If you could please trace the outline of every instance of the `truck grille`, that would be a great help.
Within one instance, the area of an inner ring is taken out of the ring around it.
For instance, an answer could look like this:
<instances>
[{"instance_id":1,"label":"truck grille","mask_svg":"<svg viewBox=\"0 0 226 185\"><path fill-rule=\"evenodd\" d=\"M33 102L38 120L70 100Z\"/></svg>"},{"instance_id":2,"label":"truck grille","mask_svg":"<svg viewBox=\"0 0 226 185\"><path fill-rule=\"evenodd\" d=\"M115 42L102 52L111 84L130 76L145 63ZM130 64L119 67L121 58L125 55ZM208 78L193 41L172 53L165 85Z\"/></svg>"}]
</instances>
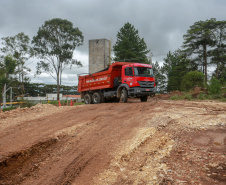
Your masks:
<instances>
[{"instance_id":1,"label":"truck grille","mask_svg":"<svg viewBox=\"0 0 226 185\"><path fill-rule=\"evenodd\" d=\"M138 81L138 82L140 85L140 87L153 88L154 86L154 82L148 81Z\"/></svg>"}]
</instances>

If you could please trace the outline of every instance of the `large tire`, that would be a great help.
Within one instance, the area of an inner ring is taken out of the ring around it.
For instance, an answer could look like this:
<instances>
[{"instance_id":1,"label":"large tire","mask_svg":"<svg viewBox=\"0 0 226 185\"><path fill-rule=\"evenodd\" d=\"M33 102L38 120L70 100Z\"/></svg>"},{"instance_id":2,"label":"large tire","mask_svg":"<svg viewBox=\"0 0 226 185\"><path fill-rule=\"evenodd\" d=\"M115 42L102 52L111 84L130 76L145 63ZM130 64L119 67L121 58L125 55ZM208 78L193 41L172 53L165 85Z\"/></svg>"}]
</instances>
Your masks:
<instances>
[{"instance_id":1,"label":"large tire","mask_svg":"<svg viewBox=\"0 0 226 185\"><path fill-rule=\"evenodd\" d=\"M126 89L122 89L121 94L121 99L122 103L126 103L128 100L128 94Z\"/></svg>"},{"instance_id":2,"label":"large tire","mask_svg":"<svg viewBox=\"0 0 226 185\"><path fill-rule=\"evenodd\" d=\"M92 99L94 104L98 104L101 103L101 97L99 93L94 93L92 97Z\"/></svg>"},{"instance_id":3,"label":"large tire","mask_svg":"<svg viewBox=\"0 0 226 185\"><path fill-rule=\"evenodd\" d=\"M93 103L92 100L92 96L90 94L86 94L84 97L85 104L92 104Z\"/></svg>"},{"instance_id":4,"label":"large tire","mask_svg":"<svg viewBox=\"0 0 226 185\"><path fill-rule=\"evenodd\" d=\"M141 102L147 102L148 96L142 96L144 97L140 97Z\"/></svg>"}]
</instances>

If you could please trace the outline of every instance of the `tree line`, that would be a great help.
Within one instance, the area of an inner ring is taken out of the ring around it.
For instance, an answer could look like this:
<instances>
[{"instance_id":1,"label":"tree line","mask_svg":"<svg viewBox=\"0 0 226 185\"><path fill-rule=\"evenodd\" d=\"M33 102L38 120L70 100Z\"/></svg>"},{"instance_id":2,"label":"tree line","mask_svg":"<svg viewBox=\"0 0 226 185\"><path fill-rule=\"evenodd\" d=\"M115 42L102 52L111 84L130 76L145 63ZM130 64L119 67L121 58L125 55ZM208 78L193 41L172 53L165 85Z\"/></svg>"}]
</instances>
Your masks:
<instances>
[{"instance_id":1,"label":"tree line","mask_svg":"<svg viewBox=\"0 0 226 185\"><path fill-rule=\"evenodd\" d=\"M155 69L156 77L158 81L160 89L164 89L168 91L181 90L189 90L196 85L195 82L200 82L198 86L202 87L206 86L208 82L208 79L215 78L224 86L226 82L226 31L226 21L218 21L214 18L211 19L204 21L200 21L196 22L188 29L186 34L183 36L184 40L182 47L177 50L173 52L169 51L164 61L163 66L159 66L158 61L153 65ZM193 80L194 81L193 86L188 83Z\"/></svg>"},{"instance_id":2,"label":"tree line","mask_svg":"<svg viewBox=\"0 0 226 185\"><path fill-rule=\"evenodd\" d=\"M163 65L160 66L158 61L152 63L154 69L154 73L157 81L157 86L160 91L189 90L193 87L196 86L204 87L207 83L209 78L216 78L221 84L225 84L226 80L226 66L225 68L226 60L226 21L218 21L214 18L208 20L195 22L187 31L183 36L184 40L182 47L173 52L169 51L167 55L163 60ZM138 31L134 26L127 22L120 30L117 35L117 39L116 43L113 47L115 54L115 59L121 61L128 61L145 63L149 63L147 55L150 50L148 50L143 38L140 38Z\"/></svg>"},{"instance_id":3,"label":"tree line","mask_svg":"<svg viewBox=\"0 0 226 185\"><path fill-rule=\"evenodd\" d=\"M62 80L61 79L63 71L66 67L71 68L73 65L78 66L82 66L81 62L73 59L73 55L75 48L83 44L83 35L79 28L73 26L72 22L58 18L56 18L45 22L39 29L36 36L34 36L31 42L29 36L24 34L25 33L20 33L14 36L2 38L2 43L3 47L0 48L1 52L0 65L0 94L2 97L2 90L6 83L8 89L9 85L16 87L16 91L17 95L23 96L28 93L28 90L24 87L29 85L29 79L26 75L31 71L28 66L28 62L35 57L35 58L39 59L36 69L36 75L39 75L44 72L52 76L56 81L57 86L56 90L57 94L57 99L59 99L59 92L60 94ZM30 86L35 86L35 84L31 85Z\"/></svg>"},{"instance_id":4,"label":"tree line","mask_svg":"<svg viewBox=\"0 0 226 185\"><path fill-rule=\"evenodd\" d=\"M4 85L15 87L17 95L23 95L28 94L28 89L37 88L36 84L30 84L30 80L26 75L31 71L28 66L30 61L34 58L40 59L36 67L36 76L44 72L50 74L56 81L56 89L51 91L58 93L58 100L61 87L63 70L67 67L78 66L82 66L81 62L73 59L73 55L75 48L83 44L83 35L79 28L73 26L72 22L58 18L45 22L38 30L37 34L30 40L29 36L22 33L9 37L1 38L3 47L0 50L0 89L3 89ZM225 31L226 25L226 21L218 21L214 18L208 20L195 22L187 31L184 35L184 41L181 48L174 51L169 51L167 55L164 59L163 65L160 66L158 61L152 63L157 83L158 89L162 91L187 90L196 85L201 86L205 86L209 77L213 77L220 81L221 84L225 84L226 78L226 70L225 66L226 60L226 35ZM147 56L150 51L145 43L144 38L140 38L138 30L131 23L126 23L118 32L116 36L117 40L113 49L115 55L113 59L117 61L132 62L151 63ZM212 73L208 71L211 68L215 70ZM34 90L31 94L37 94ZM2 91L0 91L1 98L2 96ZM48 85L43 85L47 88ZM43 90L42 92L48 92Z\"/></svg>"}]
</instances>

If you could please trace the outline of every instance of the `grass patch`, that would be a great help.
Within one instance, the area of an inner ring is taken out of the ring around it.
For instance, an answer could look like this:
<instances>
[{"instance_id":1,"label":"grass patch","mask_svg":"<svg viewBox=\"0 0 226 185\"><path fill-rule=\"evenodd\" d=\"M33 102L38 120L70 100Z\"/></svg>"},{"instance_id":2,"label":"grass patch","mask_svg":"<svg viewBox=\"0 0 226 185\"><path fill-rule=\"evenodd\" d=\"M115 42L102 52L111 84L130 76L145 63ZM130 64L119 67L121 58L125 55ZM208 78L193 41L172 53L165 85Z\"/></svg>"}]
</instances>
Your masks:
<instances>
[{"instance_id":1,"label":"grass patch","mask_svg":"<svg viewBox=\"0 0 226 185\"><path fill-rule=\"evenodd\" d=\"M182 96L180 95L173 95L175 96L171 96L170 99L171 100L182 100Z\"/></svg>"},{"instance_id":2,"label":"grass patch","mask_svg":"<svg viewBox=\"0 0 226 185\"><path fill-rule=\"evenodd\" d=\"M184 99L190 100L189 101L193 99L191 94L186 94L182 96L183 98Z\"/></svg>"},{"instance_id":3,"label":"grass patch","mask_svg":"<svg viewBox=\"0 0 226 185\"><path fill-rule=\"evenodd\" d=\"M82 105L86 103L83 102L77 102L73 103L73 105Z\"/></svg>"},{"instance_id":4,"label":"grass patch","mask_svg":"<svg viewBox=\"0 0 226 185\"><path fill-rule=\"evenodd\" d=\"M198 96L199 101L200 100L204 100L208 99L207 95L205 93L201 92Z\"/></svg>"},{"instance_id":5,"label":"grass patch","mask_svg":"<svg viewBox=\"0 0 226 185\"><path fill-rule=\"evenodd\" d=\"M67 103L67 100L62 100L64 101L60 101L62 106L69 104L68 105L69 107L71 102L69 100ZM57 101L48 101L48 103L53 105L58 106L59 104L59 102ZM73 102L73 105L79 105L86 104L84 102Z\"/></svg>"},{"instance_id":6,"label":"grass patch","mask_svg":"<svg viewBox=\"0 0 226 185\"><path fill-rule=\"evenodd\" d=\"M13 110L17 108L12 106L11 107L3 108L2 110L3 112Z\"/></svg>"},{"instance_id":7,"label":"grass patch","mask_svg":"<svg viewBox=\"0 0 226 185\"><path fill-rule=\"evenodd\" d=\"M191 94L187 94L189 93L182 95L175 95L170 97L170 100L189 100L189 101L193 99Z\"/></svg>"},{"instance_id":8,"label":"grass patch","mask_svg":"<svg viewBox=\"0 0 226 185\"><path fill-rule=\"evenodd\" d=\"M226 99L225 95L221 94L219 94L209 95L202 92L196 97L198 98L193 98L191 93L187 93L182 95L175 95L170 97L170 100L190 100L188 101L195 100L193 101L198 100L215 100L225 102L226 100Z\"/></svg>"}]
</instances>

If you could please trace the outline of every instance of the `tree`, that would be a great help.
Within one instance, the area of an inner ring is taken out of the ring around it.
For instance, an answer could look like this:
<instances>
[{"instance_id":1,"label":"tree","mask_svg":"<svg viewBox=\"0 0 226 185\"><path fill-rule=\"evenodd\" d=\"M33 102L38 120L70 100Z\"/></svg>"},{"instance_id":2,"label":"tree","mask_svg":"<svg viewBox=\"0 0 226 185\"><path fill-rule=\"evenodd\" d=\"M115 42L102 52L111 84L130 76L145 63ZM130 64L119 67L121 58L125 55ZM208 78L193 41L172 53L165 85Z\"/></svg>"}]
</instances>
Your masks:
<instances>
[{"instance_id":1,"label":"tree","mask_svg":"<svg viewBox=\"0 0 226 185\"><path fill-rule=\"evenodd\" d=\"M148 61L147 58L146 54L150 51L148 49L147 51L147 46L145 42L144 43L144 39L139 37L138 30L136 30L134 26L129 23L126 23L120 30L117 34L117 40L115 45L113 46L113 50L115 54L115 60L120 61L137 62L144 63Z\"/></svg>"},{"instance_id":2,"label":"tree","mask_svg":"<svg viewBox=\"0 0 226 185\"><path fill-rule=\"evenodd\" d=\"M210 19L210 20L195 22L194 25L190 26L190 28L184 36L185 42L184 40L183 47L184 49L185 47L185 52L190 55L196 55L196 60L200 62L201 63L203 68L203 72L205 75L205 81L207 84L207 50L209 45L210 47L215 45L214 37L212 31L214 28L214 24L215 26L216 19Z\"/></svg>"},{"instance_id":3,"label":"tree","mask_svg":"<svg viewBox=\"0 0 226 185\"><path fill-rule=\"evenodd\" d=\"M170 52L168 53L166 58L164 58L164 61L162 69L162 73L165 74L165 75L167 79L167 91L170 91L181 90L181 82L184 75L189 71L193 69L196 69L196 65L195 67L192 63L191 64L187 58L187 56L179 49L172 53Z\"/></svg>"},{"instance_id":4,"label":"tree","mask_svg":"<svg viewBox=\"0 0 226 185\"><path fill-rule=\"evenodd\" d=\"M1 57L0 62L0 97L2 97L2 91L4 87L4 85L10 83L13 79L11 75L15 73L14 72L16 67L16 60L14 60L12 56L8 55L4 57ZM1 100L0 102L1 104Z\"/></svg>"},{"instance_id":5,"label":"tree","mask_svg":"<svg viewBox=\"0 0 226 185\"><path fill-rule=\"evenodd\" d=\"M81 66L80 62L74 59L72 59L74 50L75 50L76 46L79 46L83 44L83 36L81 31L77 27L73 29L73 25L70 21L57 18L50 20L45 22L39 29L36 36L32 39L33 48L35 56L42 60L37 64L37 75L41 74L43 71L51 75L57 82L57 98L59 101L59 94L61 82L61 78L63 70L68 66L76 65Z\"/></svg>"},{"instance_id":6,"label":"tree","mask_svg":"<svg viewBox=\"0 0 226 185\"><path fill-rule=\"evenodd\" d=\"M183 78L181 84L181 88L186 91L188 91L195 87L204 87L204 81L205 77L203 73L198 71L191 71L187 73Z\"/></svg>"},{"instance_id":7,"label":"tree","mask_svg":"<svg viewBox=\"0 0 226 185\"><path fill-rule=\"evenodd\" d=\"M212 31L214 38L215 42L215 46L209 51L209 55L213 58L211 58L211 63L216 65L215 76L218 79L222 79L226 80L226 68L225 64L226 58L226 21L217 21L215 22L214 23L214 28Z\"/></svg>"},{"instance_id":8,"label":"tree","mask_svg":"<svg viewBox=\"0 0 226 185\"><path fill-rule=\"evenodd\" d=\"M29 80L26 76L29 71L30 73L30 69L25 65L26 61L30 58L31 51L31 47L29 45L30 40L29 36L28 36L23 33L20 33L12 37L6 37L2 38L3 42L1 43L5 46L0 50L7 55L11 55L16 61L16 69L15 74L19 75L18 76L18 80L20 84L21 92L22 96L24 93L24 88L23 83Z\"/></svg>"},{"instance_id":9,"label":"tree","mask_svg":"<svg viewBox=\"0 0 226 185\"><path fill-rule=\"evenodd\" d=\"M209 87L208 88L208 92L211 94L220 94L221 92L221 85L219 80L213 77L210 81Z\"/></svg>"},{"instance_id":10,"label":"tree","mask_svg":"<svg viewBox=\"0 0 226 185\"><path fill-rule=\"evenodd\" d=\"M166 90L166 77L164 76L162 68L156 60L155 64L153 61L153 65L152 65L155 78L157 89L157 90L161 92L165 90Z\"/></svg>"}]
</instances>

